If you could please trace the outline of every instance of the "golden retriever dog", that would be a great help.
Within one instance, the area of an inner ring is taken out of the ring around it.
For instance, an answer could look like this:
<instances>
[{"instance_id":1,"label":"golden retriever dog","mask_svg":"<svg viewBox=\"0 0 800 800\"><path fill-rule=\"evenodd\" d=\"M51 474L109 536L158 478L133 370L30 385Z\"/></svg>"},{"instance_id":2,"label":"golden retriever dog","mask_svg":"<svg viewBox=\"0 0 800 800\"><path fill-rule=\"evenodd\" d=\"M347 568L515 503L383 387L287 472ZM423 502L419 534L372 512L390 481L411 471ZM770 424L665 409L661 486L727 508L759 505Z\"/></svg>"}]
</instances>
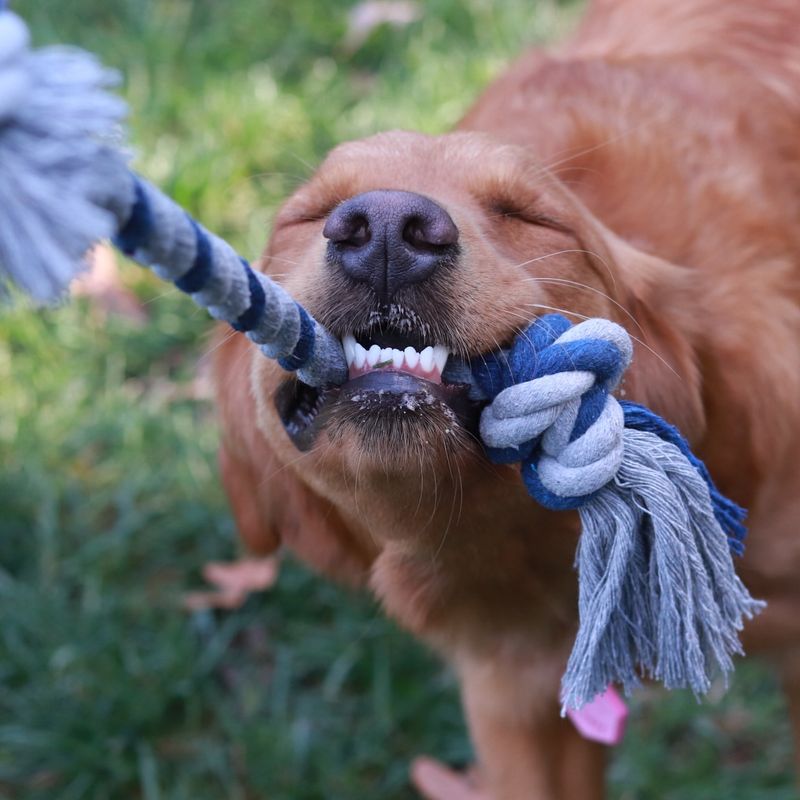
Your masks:
<instances>
[{"instance_id":1,"label":"golden retriever dog","mask_svg":"<svg viewBox=\"0 0 800 800\"><path fill-rule=\"evenodd\" d=\"M429 798L482 797L494 800L594 800L604 795L604 747L583 739L559 713L559 682L575 634L577 582L572 566L580 527L576 513L545 511L528 496L516 468L489 464L475 435L476 412L462 388L441 378L449 354L474 357L508 344L535 316L559 309L574 321L599 315L624 325L637 341L634 362L620 391L676 424L708 466L722 491L749 509L749 536L739 572L754 595L769 601L768 609L743 631L745 648L771 657L781 670L795 723L800 723L800 450L800 3L790 0L594 0L574 38L552 50L527 53L487 90L454 131L437 137L396 130L338 146L280 211L259 268L285 274L283 285L344 343L351 367L349 383L324 392L301 385L238 335L217 350L216 379L222 425L221 470L239 529L248 547L262 554L284 544L315 569L334 579L370 588L390 616L442 655L457 673L478 762L480 794L424 763L416 779Z\"/></svg>"}]
</instances>

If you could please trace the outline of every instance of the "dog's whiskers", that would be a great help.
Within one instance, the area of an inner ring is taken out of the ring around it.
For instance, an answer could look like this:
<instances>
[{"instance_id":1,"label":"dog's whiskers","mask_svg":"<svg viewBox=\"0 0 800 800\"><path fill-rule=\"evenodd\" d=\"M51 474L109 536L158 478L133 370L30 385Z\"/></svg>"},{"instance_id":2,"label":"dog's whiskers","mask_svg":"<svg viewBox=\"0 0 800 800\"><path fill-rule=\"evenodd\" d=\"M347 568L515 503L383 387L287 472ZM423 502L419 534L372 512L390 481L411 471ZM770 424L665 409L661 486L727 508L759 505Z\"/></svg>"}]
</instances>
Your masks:
<instances>
[{"instance_id":1,"label":"dog's whiskers","mask_svg":"<svg viewBox=\"0 0 800 800\"><path fill-rule=\"evenodd\" d=\"M580 282L564 278L546 277L533 277L524 279L524 282L539 283L548 283L561 284L583 289L596 293L605 298L628 317L633 324L637 327L643 336L646 335L644 330L633 314L623 305L614 299L608 294L600 289Z\"/></svg>"},{"instance_id":2,"label":"dog's whiskers","mask_svg":"<svg viewBox=\"0 0 800 800\"><path fill-rule=\"evenodd\" d=\"M658 121L655 116L622 130L620 133L592 146L581 149L571 153L569 148L563 149L564 157L559 157L559 153L554 154L557 160L548 162L540 165L532 177L537 177L542 174L546 174L552 172L553 168L566 163L573 159L577 159L596 151L617 143L646 127L656 124Z\"/></svg>"},{"instance_id":3,"label":"dog's whiskers","mask_svg":"<svg viewBox=\"0 0 800 800\"><path fill-rule=\"evenodd\" d=\"M275 255L269 255L266 260L269 261L281 261L293 266L299 266L302 262L284 257Z\"/></svg>"},{"instance_id":4,"label":"dog's whiskers","mask_svg":"<svg viewBox=\"0 0 800 800\"><path fill-rule=\"evenodd\" d=\"M237 334L236 330L231 329L226 331L223 337L211 347L203 351L200 356L201 359L205 359L212 355L216 350L227 343ZM239 354L239 358L244 357L245 353Z\"/></svg>"},{"instance_id":5,"label":"dog's whiskers","mask_svg":"<svg viewBox=\"0 0 800 800\"><path fill-rule=\"evenodd\" d=\"M570 248L552 252L516 264L513 268L521 268L547 259L555 256L567 254L584 254L590 256L598 261L604 266L607 271L614 289L616 289L616 280L610 265L604 258L594 251L581 248Z\"/></svg>"}]
</instances>

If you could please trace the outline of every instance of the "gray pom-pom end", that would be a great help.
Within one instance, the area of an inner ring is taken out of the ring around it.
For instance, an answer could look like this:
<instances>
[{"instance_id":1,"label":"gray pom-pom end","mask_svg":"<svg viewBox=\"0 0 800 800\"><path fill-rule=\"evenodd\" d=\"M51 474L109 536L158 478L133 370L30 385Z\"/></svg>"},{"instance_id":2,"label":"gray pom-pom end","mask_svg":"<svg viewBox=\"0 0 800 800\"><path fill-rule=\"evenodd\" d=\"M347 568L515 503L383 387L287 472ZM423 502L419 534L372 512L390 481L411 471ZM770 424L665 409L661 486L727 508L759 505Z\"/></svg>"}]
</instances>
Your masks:
<instances>
[{"instance_id":1,"label":"gray pom-pom end","mask_svg":"<svg viewBox=\"0 0 800 800\"><path fill-rule=\"evenodd\" d=\"M94 57L81 51L62 48L29 49L27 29L20 18L8 11L0 11L0 209L0 285L12 283L41 303L57 299L83 265L83 256L93 243L114 233L118 222L112 208L121 204L119 198L131 197L132 187L124 158L109 142L119 131L119 124L125 113L125 103L105 90L117 83L117 75L104 69Z\"/></svg>"}]
</instances>

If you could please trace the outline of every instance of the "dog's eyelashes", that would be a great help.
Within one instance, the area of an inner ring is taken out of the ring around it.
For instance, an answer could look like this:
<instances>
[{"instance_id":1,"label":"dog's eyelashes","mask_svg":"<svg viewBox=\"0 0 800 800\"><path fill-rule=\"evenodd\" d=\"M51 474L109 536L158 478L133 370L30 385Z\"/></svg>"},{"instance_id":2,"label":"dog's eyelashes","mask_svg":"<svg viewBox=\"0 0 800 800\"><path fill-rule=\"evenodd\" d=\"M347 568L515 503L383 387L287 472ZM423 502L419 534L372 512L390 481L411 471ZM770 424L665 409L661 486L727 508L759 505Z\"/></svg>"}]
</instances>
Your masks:
<instances>
[{"instance_id":1,"label":"dog's eyelashes","mask_svg":"<svg viewBox=\"0 0 800 800\"><path fill-rule=\"evenodd\" d=\"M490 221L509 221L549 228L563 232L568 232L568 228L562 223L546 213L534 208L521 206L506 200L494 200L487 205Z\"/></svg>"},{"instance_id":2,"label":"dog's eyelashes","mask_svg":"<svg viewBox=\"0 0 800 800\"><path fill-rule=\"evenodd\" d=\"M486 205L491 216L514 220L524 221L522 209L515 205L509 202L500 200L495 200Z\"/></svg>"},{"instance_id":3,"label":"dog's eyelashes","mask_svg":"<svg viewBox=\"0 0 800 800\"><path fill-rule=\"evenodd\" d=\"M303 213L292 217L281 220L281 228L286 228L295 227L307 224L316 224L322 222L326 219L327 214L307 213Z\"/></svg>"},{"instance_id":4,"label":"dog's eyelashes","mask_svg":"<svg viewBox=\"0 0 800 800\"><path fill-rule=\"evenodd\" d=\"M286 227L300 225L308 223L315 223L324 222L334 209L340 204L338 200L320 206L308 207L291 212L286 212L281 222L282 226Z\"/></svg>"}]
</instances>

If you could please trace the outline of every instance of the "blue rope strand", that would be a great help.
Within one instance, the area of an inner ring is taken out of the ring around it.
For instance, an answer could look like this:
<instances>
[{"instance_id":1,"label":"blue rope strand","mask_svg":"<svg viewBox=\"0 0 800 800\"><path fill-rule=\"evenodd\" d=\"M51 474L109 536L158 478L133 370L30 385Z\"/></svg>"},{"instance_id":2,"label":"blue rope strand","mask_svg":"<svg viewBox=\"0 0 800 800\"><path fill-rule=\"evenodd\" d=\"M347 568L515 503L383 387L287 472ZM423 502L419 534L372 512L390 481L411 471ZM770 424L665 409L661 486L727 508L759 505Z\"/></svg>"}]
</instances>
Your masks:
<instances>
[{"instance_id":1,"label":"blue rope strand","mask_svg":"<svg viewBox=\"0 0 800 800\"><path fill-rule=\"evenodd\" d=\"M128 218L113 242L127 255L135 259L137 255L147 257L148 248L159 232L153 229L157 224L146 184L134 175L134 201ZM193 295L207 290L219 269L215 262L216 252L210 235L187 213L179 211L193 233L195 238L191 267L173 282L180 290ZM262 324L267 306L266 286L245 259L237 256L249 292L247 307L236 316L226 316L224 312L218 313L218 318L227 320L235 330L242 332L252 331ZM296 303L300 325L299 338L292 338L291 353L277 360L284 369L294 371L308 369L320 355L314 352L318 344L316 323L303 307ZM341 368L334 362L328 368L328 362L338 357L343 375L338 382L346 378L346 368L338 343L323 331L320 352L325 360L322 369L315 365L312 377L322 383L333 382L334 368ZM202 305L212 306L218 301L205 298Z\"/></svg>"},{"instance_id":2,"label":"blue rope strand","mask_svg":"<svg viewBox=\"0 0 800 800\"><path fill-rule=\"evenodd\" d=\"M134 183L135 200L128 220L113 239L114 245L127 256L132 257L141 243L145 241L152 227L152 214L146 194L138 178Z\"/></svg>"},{"instance_id":3,"label":"blue rope strand","mask_svg":"<svg viewBox=\"0 0 800 800\"><path fill-rule=\"evenodd\" d=\"M241 332L245 332L253 329L257 324L264 312L265 304L265 294L262 286L251 267L245 259L241 259L247 275L250 294L250 305L248 309L240 315L236 321L231 324L234 329Z\"/></svg>"},{"instance_id":4,"label":"blue rope strand","mask_svg":"<svg viewBox=\"0 0 800 800\"><path fill-rule=\"evenodd\" d=\"M294 350L290 355L278 360L279 365L286 370L293 371L302 368L306 363L310 357L313 351L315 338L314 325L313 321L303 307L297 304L300 316L301 326L300 336Z\"/></svg>"},{"instance_id":5,"label":"blue rope strand","mask_svg":"<svg viewBox=\"0 0 800 800\"><path fill-rule=\"evenodd\" d=\"M213 266L211 247L208 237L197 222L187 215L195 234L196 245L194 262L188 271L174 282L175 286L184 292L190 294L202 291L212 274Z\"/></svg>"}]
</instances>

